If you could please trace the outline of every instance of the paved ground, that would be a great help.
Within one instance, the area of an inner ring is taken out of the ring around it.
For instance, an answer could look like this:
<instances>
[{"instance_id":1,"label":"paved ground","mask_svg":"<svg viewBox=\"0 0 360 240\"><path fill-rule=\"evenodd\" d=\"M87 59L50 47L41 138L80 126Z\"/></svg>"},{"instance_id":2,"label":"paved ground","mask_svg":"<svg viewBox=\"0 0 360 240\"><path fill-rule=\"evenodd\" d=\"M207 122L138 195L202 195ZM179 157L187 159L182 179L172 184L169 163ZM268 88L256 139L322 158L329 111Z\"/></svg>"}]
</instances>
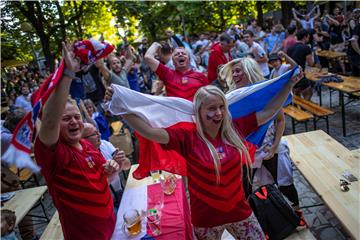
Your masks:
<instances>
[{"instance_id":1,"label":"paved ground","mask_svg":"<svg viewBox=\"0 0 360 240\"><path fill-rule=\"evenodd\" d=\"M307 208L303 210L311 231L316 238L322 240L341 240L348 239L348 236L337 219L326 206L322 205L317 207ZM342 134L340 108L338 105L338 96L336 92L333 96L333 105L332 110L336 111L336 114L330 117L330 135L349 149L351 150L360 148L360 135L356 135L347 137L343 137ZM300 196L301 206L307 206L322 203L318 195L313 190L297 169L294 169L294 174L295 184ZM346 106L347 116L347 127L350 134L360 130L360 101ZM55 210L50 197L46 192L44 200L49 216L54 214ZM328 107L330 106L329 101L329 91L323 91L323 106ZM47 225L43 224L36 226L36 232L40 237L46 226ZM287 119L285 135L292 134L290 119ZM317 128L326 131L325 123L320 121ZM297 132L304 132L305 130L303 126L299 125L297 128ZM314 95L312 99L314 102L318 102L318 96ZM42 213L38 208L32 211L36 213ZM312 123L309 123L309 131L313 130ZM44 185L44 179L40 180Z\"/></svg>"}]
</instances>

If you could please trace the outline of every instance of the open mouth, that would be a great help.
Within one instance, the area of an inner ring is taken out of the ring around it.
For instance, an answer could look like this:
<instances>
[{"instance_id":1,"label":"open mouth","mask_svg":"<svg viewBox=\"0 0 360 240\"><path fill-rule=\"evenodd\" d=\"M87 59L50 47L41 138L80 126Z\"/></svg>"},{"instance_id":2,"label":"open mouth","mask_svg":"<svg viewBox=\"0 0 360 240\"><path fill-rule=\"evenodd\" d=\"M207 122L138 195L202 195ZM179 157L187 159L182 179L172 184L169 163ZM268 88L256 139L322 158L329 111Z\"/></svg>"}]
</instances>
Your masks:
<instances>
[{"instance_id":1,"label":"open mouth","mask_svg":"<svg viewBox=\"0 0 360 240\"><path fill-rule=\"evenodd\" d=\"M69 129L69 132L73 134L73 133L77 133L79 130L79 128L71 128L73 129Z\"/></svg>"},{"instance_id":2,"label":"open mouth","mask_svg":"<svg viewBox=\"0 0 360 240\"><path fill-rule=\"evenodd\" d=\"M220 124L222 121L222 119L218 120L214 120L213 118L213 122L216 124Z\"/></svg>"},{"instance_id":3,"label":"open mouth","mask_svg":"<svg viewBox=\"0 0 360 240\"><path fill-rule=\"evenodd\" d=\"M178 63L179 61L179 64L181 64L185 63L185 59L179 59Z\"/></svg>"}]
</instances>

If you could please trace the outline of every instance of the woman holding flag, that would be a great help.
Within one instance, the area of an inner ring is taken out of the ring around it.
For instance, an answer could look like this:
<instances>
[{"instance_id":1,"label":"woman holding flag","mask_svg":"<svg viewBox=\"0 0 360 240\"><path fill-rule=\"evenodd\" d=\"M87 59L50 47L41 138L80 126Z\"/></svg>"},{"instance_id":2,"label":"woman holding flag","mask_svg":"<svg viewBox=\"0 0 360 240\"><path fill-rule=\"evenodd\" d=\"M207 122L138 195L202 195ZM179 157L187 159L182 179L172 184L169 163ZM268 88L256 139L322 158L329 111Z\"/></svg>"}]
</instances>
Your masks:
<instances>
[{"instance_id":1,"label":"woman holding flag","mask_svg":"<svg viewBox=\"0 0 360 240\"><path fill-rule=\"evenodd\" d=\"M195 233L198 239L220 239L222 234L225 229L237 239L266 239L246 199L242 183L243 165L248 169L251 164L255 148L243 139L261 125L270 120L286 100L291 90L298 80L296 76L285 83L283 88L266 104L263 110L251 113L239 118L231 119L226 98L221 90L213 86L206 86L199 89L194 98L194 107L195 123L179 123L166 128L154 127L142 118L144 116L140 111L138 115L131 113L133 109L127 109L122 108L118 111L112 109L113 102L108 106L113 113L123 114L128 123L143 137L162 144L163 148L174 150L181 154L186 160L191 209L191 215ZM116 88L124 90L120 87L115 87L115 93L113 97L113 90L109 89L106 94L106 100L119 101L123 97ZM130 95L134 92L123 89ZM131 97L126 100L122 101L131 101Z\"/></svg>"},{"instance_id":2,"label":"woman holding flag","mask_svg":"<svg viewBox=\"0 0 360 240\"><path fill-rule=\"evenodd\" d=\"M255 157L255 162L253 165L254 171L252 175L256 178L258 185L263 185L274 182L279 186L279 189L282 193L291 202L294 209L301 219L300 225L304 225L306 224L299 206L299 202L298 193L293 183L292 166L289 157L289 153L287 143L281 140L285 129L285 118L283 110L281 108L274 119L270 124L265 135L264 140L257 150ZM240 58L232 61L223 66L219 73L222 78L226 79L230 91L244 87L263 80L260 69L256 61L251 58ZM287 59L291 64L293 60L285 54ZM271 175L272 179L268 179L267 174L267 170ZM291 68L297 67L293 63Z\"/></svg>"}]
</instances>

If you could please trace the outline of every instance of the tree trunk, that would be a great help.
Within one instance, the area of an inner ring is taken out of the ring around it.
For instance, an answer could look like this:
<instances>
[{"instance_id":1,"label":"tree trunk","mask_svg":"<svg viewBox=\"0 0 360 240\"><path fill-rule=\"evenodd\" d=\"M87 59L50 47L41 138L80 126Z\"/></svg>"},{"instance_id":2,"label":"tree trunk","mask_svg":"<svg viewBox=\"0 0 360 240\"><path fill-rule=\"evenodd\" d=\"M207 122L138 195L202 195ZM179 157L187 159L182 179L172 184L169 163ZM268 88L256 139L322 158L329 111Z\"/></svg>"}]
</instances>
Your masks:
<instances>
[{"instance_id":1,"label":"tree trunk","mask_svg":"<svg viewBox=\"0 0 360 240\"><path fill-rule=\"evenodd\" d=\"M292 18L292 10L291 10L294 5L293 2L289 1L281 1L281 7L282 17L281 21L284 27L289 25Z\"/></svg>"},{"instance_id":2,"label":"tree trunk","mask_svg":"<svg viewBox=\"0 0 360 240\"><path fill-rule=\"evenodd\" d=\"M262 10L263 2L261 1L256 1L256 9L258 14L257 16L257 20L258 26L259 24L262 28L263 26L263 8Z\"/></svg>"}]
</instances>

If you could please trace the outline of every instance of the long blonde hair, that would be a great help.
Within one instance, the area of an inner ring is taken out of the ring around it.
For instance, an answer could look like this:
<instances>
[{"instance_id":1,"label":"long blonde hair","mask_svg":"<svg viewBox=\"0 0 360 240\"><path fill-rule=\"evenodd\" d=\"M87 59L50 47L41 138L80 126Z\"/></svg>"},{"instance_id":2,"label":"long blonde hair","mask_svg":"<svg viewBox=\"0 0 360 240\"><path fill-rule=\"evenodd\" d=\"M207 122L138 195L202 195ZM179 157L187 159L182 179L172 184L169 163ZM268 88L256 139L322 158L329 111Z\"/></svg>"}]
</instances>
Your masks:
<instances>
[{"instance_id":1,"label":"long blonde hair","mask_svg":"<svg viewBox=\"0 0 360 240\"><path fill-rule=\"evenodd\" d=\"M200 117L200 110L203 104L207 99L210 95L219 96L224 103L225 107L225 112L223 120L220 128L222 141L231 146L237 148L239 152L241 157L245 157L245 161L247 173L249 173L249 169L251 164L251 161L249 153L238 133L233 126L231 117L230 113L228 109L228 104L224 94L220 89L211 85L207 85L209 86L202 87L197 91L194 97L195 115L196 125L197 131L200 137L204 142L207 146L210 152L214 162L216 177L216 181L219 185L220 181L220 174L221 168L220 157L216 150L214 146L207 138L204 131ZM242 166L241 168L241 174L242 172ZM247 177L251 175L247 174Z\"/></svg>"},{"instance_id":2,"label":"long blonde hair","mask_svg":"<svg viewBox=\"0 0 360 240\"><path fill-rule=\"evenodd\" d=\"M264 78L262 72L258 63L252 58L248 57L244 57L244 58L235 59L223 65L219 72L219 77L224 80L225 80L229 89L229 91L236 89L235 82L234 84L232 73L233 67L238 64L240 64L240 65L248 79L251 83L254 83L259 81L264 80Z\"/></svg>"}]
</instances>

